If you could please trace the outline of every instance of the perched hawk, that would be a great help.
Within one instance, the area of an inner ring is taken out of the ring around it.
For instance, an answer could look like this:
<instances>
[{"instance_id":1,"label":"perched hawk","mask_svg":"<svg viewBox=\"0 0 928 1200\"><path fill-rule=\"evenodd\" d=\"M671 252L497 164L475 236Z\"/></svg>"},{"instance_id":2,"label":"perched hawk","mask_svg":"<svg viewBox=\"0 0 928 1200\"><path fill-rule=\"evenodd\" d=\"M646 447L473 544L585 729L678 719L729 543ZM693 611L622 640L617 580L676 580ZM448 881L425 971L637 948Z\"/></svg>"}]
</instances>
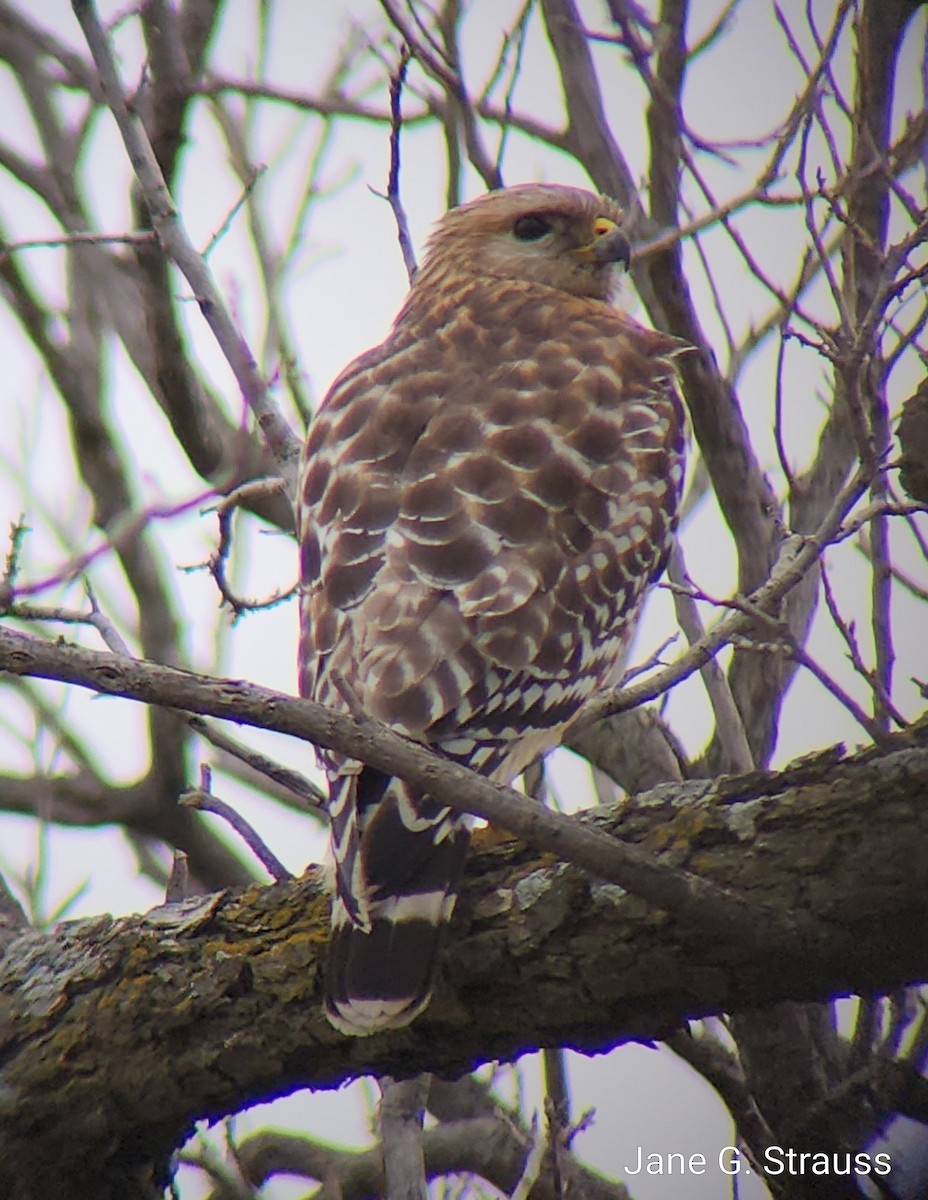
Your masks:
<instances>
[{"instance_id":1,"label":"perched hawk","mask_svg":"<svg viewBox=\"0 0 928 1200\"><path fill-rule=\"evenodd\" d=\"M683 471L683 413L673 359L682 344L639 325L609 303L630 251L615 202L568 186L524 185L488 194L448 213L436 227L419 273L386 341L349 365L331 388L308 434L301 485L301 692L327 706L368 714L442 755L505 783L556 744L587 698L616 682L645 592L664 567L674 529ZM409 1023L429 1002L439 936L452 911L468 839L466 820L401 781L326 750L336 885L327 984L328 1017L339 1030L359 1036Z\"/></svg>"}]
</instances>

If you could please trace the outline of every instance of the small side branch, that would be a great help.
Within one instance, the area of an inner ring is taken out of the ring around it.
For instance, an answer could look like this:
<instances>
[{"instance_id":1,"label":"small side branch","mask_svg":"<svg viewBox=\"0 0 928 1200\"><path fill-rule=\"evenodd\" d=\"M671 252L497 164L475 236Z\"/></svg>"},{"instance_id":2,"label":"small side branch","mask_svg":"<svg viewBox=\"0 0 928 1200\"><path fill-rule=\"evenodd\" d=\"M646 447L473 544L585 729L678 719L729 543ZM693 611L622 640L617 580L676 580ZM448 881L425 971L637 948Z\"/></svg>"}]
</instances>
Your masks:
<instances>
[{"instance_id":1,"label":"small side branch","mask_svg":"<svg viewBox=\"0 0 928 1200\"><path fill-rule=\"evenodd\" d=\"M256 831L232 806L213 794L211 776L208 766L204 765L201 769L201 786L185 793L178 799L181 806L215 814L227 822L243 840L276 882L293 880L294 876L278 859Z\"/></svg>"},{"instance_id":2,"label":"small side branch","mask_svg":"<svg viewBox=\"0 0 928 1200\"><path fill-rule=\"evenodd\" d=\"M219 544L207 562L183 568L188 571L207 569L213 579L225 605L231 610L234 620L245 613L273 608L294 596L297 591L296 583L282 592L279 588L266 598L256 599L241 596L236 593L228 577L228 565L233 545L233 525L236 509L257 499L272 496L286 489L285 480L272 478L253 481L242 485L226 496L216 506L219 523Z\"/></svg>"},{"instance_id":3,"label":"small side branch","mask_svg":"<svg viewBox=\"0 0 928 1200\"><path fill-rule=\"evenodd\" d=\"M402 109L402 93L411 56L408 46L403 45L399 62L390 82L390 108L391 120L390 143L390 164L386 197L393 212L397 227L398 238L409 282L412 284L418 269L409 229L407 216L400 197L401 148L400 143L403 122Z\"/></svg>"}]
</instances>

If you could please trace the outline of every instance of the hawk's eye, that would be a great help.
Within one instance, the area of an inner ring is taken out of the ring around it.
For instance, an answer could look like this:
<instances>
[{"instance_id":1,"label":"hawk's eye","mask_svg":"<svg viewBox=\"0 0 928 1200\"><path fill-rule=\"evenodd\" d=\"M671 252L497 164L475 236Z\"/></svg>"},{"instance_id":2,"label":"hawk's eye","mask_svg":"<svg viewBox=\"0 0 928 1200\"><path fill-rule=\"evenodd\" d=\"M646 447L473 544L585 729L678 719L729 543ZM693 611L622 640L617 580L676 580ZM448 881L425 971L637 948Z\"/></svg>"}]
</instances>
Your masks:
<instances>
[{"instance_id":1,"label":"hawk's eye","mask_svg":"<svg viewBox=\"0 0 928 1200\"><path fill-rule=\"evenodd\" d=\"M538 215L526 215L517 219L513 227L514 236L521 241L530 242L540 240L551 230L551 223L545 218Z\"/></svg>"}]
</instances>

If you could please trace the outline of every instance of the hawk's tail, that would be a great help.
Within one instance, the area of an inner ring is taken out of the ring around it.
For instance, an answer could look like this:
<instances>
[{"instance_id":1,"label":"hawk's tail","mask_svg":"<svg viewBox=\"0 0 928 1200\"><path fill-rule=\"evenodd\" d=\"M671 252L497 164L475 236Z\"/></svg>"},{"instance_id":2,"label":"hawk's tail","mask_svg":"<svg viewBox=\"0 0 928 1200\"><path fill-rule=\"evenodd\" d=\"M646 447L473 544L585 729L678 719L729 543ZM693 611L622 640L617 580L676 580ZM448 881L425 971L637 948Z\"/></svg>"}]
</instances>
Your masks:
<instances>
[{"instance_id":1,"label":"hawk's tail","mask_svg":"<svg viewBox=\"0 0 928 1200\"><path fill-rule=\"evenodd\" d=\"M332 936L326 971L326 1008L330 1022L343 1033L362 1036L408 1024L425 1008L431 997L434 969L443 930L452 915L469 835L462 817L415 794L402 782L366 769L358 777L338 780L355 794L342 805L330 804L336 865L336 895L332 912Z\"/></svg>"}]
</instances>

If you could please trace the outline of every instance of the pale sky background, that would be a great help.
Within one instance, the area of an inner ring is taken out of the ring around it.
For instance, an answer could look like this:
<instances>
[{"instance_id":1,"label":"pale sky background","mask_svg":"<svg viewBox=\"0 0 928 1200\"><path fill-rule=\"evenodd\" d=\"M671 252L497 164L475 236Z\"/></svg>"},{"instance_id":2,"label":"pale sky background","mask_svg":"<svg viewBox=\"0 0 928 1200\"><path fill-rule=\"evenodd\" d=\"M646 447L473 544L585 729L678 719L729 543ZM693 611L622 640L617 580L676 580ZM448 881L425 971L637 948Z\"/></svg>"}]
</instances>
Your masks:
<instances>
[{"instance_id":1,"label":"pale sky background","mask_svg":"<svg viewBox=\"0 0 928 1200\"><path fill-rule=\"evenodd\" d=\"M390 208L369 190L385 187L389 151L385 129L357 123L339 125L321 177L336 193L313 206L286 296L286 310L315 399L347 361L382 338L407 290ZM39 578L86 544L89 506L77 493L61 406L5 309L0 311L0 343L5 349L0 395L0 517L5 527L25 510L31 529L23 565L24 578ZM712 1161L733 1138L727 1117L709 1089L664 1051L633 1046L599 1059L570 1055L574 1112L596 1106L598 1119L574 1144L580 1156L613 1176L634 1159L635 1148L703 1154ZM726 38L690 71L687 89L691 118L705 137L747 138L770 132L803 82L765 0L747 0ZM221 646L221 672L291 692L295 691L296 606L248 616L233 631L217 616L215 588L206 575L177 572L175 590L190 627L186 641L191 666L213 671ZM322 87L349 20L377 35L381 28L376 0L276 0L270 76L278 87L314 92ZM72 915L137 912L160 901L154 886L138 879L120 842L95 830L52 830L50 906L86 878L91 884ZM203 489L172 449L166 426L122 355L112 361L111 411L141 473L138 492L145 502L175 502ZM274 237L285 240L318 126L265 105L255 127L266 172L256 192ZM189 130L191 143L178 202L194 241L203 247L222 224L238 197L214 123L202 109ZM130 780L143 767L145 750L139 708L74 692L61 700L115 779ZM801 675L784 710L777 763L840 740L860 741L855 725L817 683ZM365 1139L356 1087L317 1096L301 1093L273 1107L253 1110L236 1122L239 1136L270 1121L305 1128L342 1143ZM444 206L444 162L435 132L415 129L404 135L402 191L417 249ZM263 313L255 302L254 268L241 213L211 256L211 266L254 350L261 353ZM91 148L96 228L114 233L129 227L126 159L110 117L102 116ZM596 49L611 126L636 175L646 171L642 90L606 46ZM820 360L794 350L788 359L787 441L797 467L805 466L824 412L816 391L828 392ZM323 842L308 821L272 808L225 782L220 793L243 810L293 872L323 854ZM733 585L733 560L713 506L706 503L684 531L690 574L710 595L728 595ZM771 344L741 380L740 396L765 468L781 483L772 436L774 349ZM532 20L515 107L555 126L561 121L560 97L548 70L539 21ZM0 769L55 769L55 751L45 738L29 749L30 720L5 692L0 715ZM517 3L475 0L467 26L465 65L472 78L484 78ZM290 583L296 566L292 543L278 535L254 536L241 590L261 594ZM213 58L230 77L244 78L254 69L256 43L251 4L231 0ZM801 232L795 221L763 212L743 216L744 231L766 230L754 246L770 272L790 281ZM574 162L513 137L504 163L507 183L533 179L588 184ZM202 562L215 544L215 518L195 513L160 530L172 566ZM745 327L767 307L722 236L704 242ZM0 212L11 238L39 238L59 232L45 212L0 174ZM900 677L928 678L928 645L914 605L901 597L894 611ZM673 693L667 715L689 750L698 752L710 727L700 685L694 680ZM728 1194L725 1178L709 1171L704 1178L637 1180L632 1189L636 1200L713 1199ZM193 350L234 413L241 411L234 382L197 313L190 318ZM0 815L0 863L22 866L35 855L37 831L33 821ZM924 9L910 32L901 70L901 116L920 107L919 56L925 29ZM7 75L0 73L3 135L26 153L33 153L33 130ZM849 546L834 557L843 599L866 621L867 571ZM662 593L650 605L637 656L644 657L674 629L669 599ZM65 0L39 0L30 10L79 48L81 36ZM117 617L125 594L118 571L101 559L91 577L106 612ZM552 768L564 804L585 803L582 774L565 753ZM248 740L283 760L308 770L305 748L253 730ZM142 63L132 21L117 34L123 77L134 86ZM830 670L842 671L843 646L821 620L810 648ZM60 289L63 258L58 250L29 251L26 265ZM741 191L747 181L721 165L708 173L723 196ZM698 0L692 6L691 39L714 18L720 5ZM304 1194L305 1188L277 1180L265 1193L276 1200ZM588 2L582 7L590 27L605 28L604 6ZM370 104L387 104L381 79L369 68ZM741 1200L755 1200L764 1193L755 1179L741 1180ZM45 600L82 606L79 587ZM526 1065L530 1103L537 1103L537 1066ZM801 26L801 0L785 0L781 8ZM848 81L851 44L844 38L841 80ZM693 274L695 295L708 302L701 276ZM908 688L905 711L916 712L915 690ZM832 5L814 4L824 26ZM107 18L123 8L106 2L100 8ZM918 381L899 381L897 400ZM188 1179L184 1199L201 1193ZM468 196L483 189L470 175Z\"/></svg>"}]
</instances>

